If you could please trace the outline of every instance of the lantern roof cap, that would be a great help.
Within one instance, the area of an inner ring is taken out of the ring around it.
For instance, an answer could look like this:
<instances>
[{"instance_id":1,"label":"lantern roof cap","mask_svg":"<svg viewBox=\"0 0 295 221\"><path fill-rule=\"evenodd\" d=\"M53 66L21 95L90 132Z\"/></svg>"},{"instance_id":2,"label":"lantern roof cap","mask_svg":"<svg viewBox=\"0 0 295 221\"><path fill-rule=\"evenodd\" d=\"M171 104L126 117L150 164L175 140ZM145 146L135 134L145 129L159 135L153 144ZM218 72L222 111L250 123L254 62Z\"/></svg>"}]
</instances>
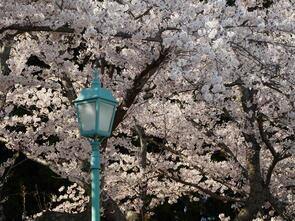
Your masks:
<instances>
[{"instance_id":1,"label":"lantern roof cap","mask_svg":"<svg viewBox=\"0 0 295 221\"><path fill-rule=\"evenodd\" d=\"M74 103L90 100L96 99L98 98L103 99L110 102L117 103L118 103L114 96L112 94L110 90L105 88L102 88L101 85L98 75L99 75L99 71L96 69L95 68L93 72L94 78L92 82L90 88L86 88L82 89L80 93L76 99L75 98Z\"/></svg>"}]
</instances>

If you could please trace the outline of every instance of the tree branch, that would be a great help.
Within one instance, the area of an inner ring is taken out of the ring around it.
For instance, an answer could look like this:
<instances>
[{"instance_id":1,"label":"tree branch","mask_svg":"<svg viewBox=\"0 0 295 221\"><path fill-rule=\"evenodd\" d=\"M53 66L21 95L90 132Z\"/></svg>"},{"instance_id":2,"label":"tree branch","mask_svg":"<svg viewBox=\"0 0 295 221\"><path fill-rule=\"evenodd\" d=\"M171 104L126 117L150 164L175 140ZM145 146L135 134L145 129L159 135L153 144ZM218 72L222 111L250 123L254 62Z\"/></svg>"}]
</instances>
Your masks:
<instances>
[{"instance_id":1,"label":"tree branch","mask_svg":"<svg viewBox=\"0 0 295 221\"><path fill-rule=\"evenodd\" d=\"M162 143L160 143L156 141L151 138L148 140L151 144L152 143L158 146L158 147L168 151L176 155L184 156L183 155L180 151L177 151L168 146L164 146L166 145Z\"/></svg>"},{"instance_id":2,"label":"tree branch","mask_svg":"<svg viewBox=\"0 0 295 221\"><path fill-rule=\"evenodd\" d=\"M274 148L270 142L265 132L263 124L263 118L261 114L259 114L257 118L257 120L259 131L260 136L262 140L266 146L267 148L271 153L274 158L277 158L278 156L278 155Z\"/></svg>"},{"instance_id":3,"label":"tree branch","mask_svg":"<svg viewBox=\"0 0 295 221\"><path fill-rule=\"evenodd\" d=\"M265 185L268 186L269 186L273 172L277 163L291 156L291 154L281 153L276 152L275 148L273 146L269 140L265 131L263 124L264 123L262 114L259 114L257 118L257 120L259 131L260 136L266 147L271 153L273 157L273 158L272 162L267 171L266 177L265 180Z\"/></svg>"},{"instance_id":4,"label":"tree branch","mask_svg":"<svg viewBox=\"0 0 295 221\"><path fill-rule=\"evenodd\" d=\"M149 12L152 8L153 7L149 7L146 11L139 15L135 16L131 11L129 12L132 17L136 20L137 20L148 14Z\"/></svg>"},{"instance_id":5,"label":"tree branch","mask_svg":"<svg viewBox=\"0 0 295 221\"><path fill-rule=\"evenodd\" d=\"M146 137L144 129L140 126L139 127L138 122L135 117L133 117L135 124L135 129L139 137L140 143L140 150L138 155L139 157L140 167L141 171L144 175L144 180L143 178L139 184L139 187L140 193L139 193L141 201L142 201L142 205L140 209L141 219L143 221L148 207L150 202L147 198L147 182L145 179L146 174L147 158L147 144Z\"/></svg>"},{"instance_id":6,"label":"tree branch","mask_svg":"<svg viewBox=\"0 0 295 221\"><path fill-rule=\"evenodd\" d=\"M265 180L265 185L268 186L269 186L273 172L277 163L287 158L291 157L291 154L285 154L281 156L279 155L273 158L273 160L267 171L266 177Z\"/></svg>"},{"instance_id":7,"label":"tree branch","mask_svg":"<svg viewBox=\"0 0 295 221\"><path fill-rule=\"evenodd\" d=\"M259 44L263 43L267 44L278 45L285 46L283 47L295 48L295 45L289 45L284 43L278 42L273 42L265 40L250 39L246 39L250 42L248 43L254 43L252 42L256 43L260 43Z\"/></svg>"},{"instance_id":8,"label":"tree branch","mask_svg":"<svg viewBox=\"0 0 295 221\"><path fill-rule=\"evenodd\" d=\"M254 60L255 63L259 64L263 67L267 66L257 57L250 53L247 49L240 45L236 43L231 41L230 44L233 48L234 49L236 49L245 54L244 55L244 56L249 58L253 60Z\"/></svg>"},{"instance_id":9,"label":"tree branch","mask_svg":"<svg viewBox=\"0 0 295 221\"><path fill-rule=\"evenodd\" d=\"M218 145L228 153L234 161L235 162L237 163L242 171L242 174L246 177L244 178L248 178L248 174L247 176L248 172L247 169L243 166L231 150L226 144L222 143L218 143Z\"/></svg>"},{"instance_id":10,"label":"tree branch","mask_svg":"<svg viewBox=\"0 0 295 221\"><path fill-rule=\"evenodd\" d=\"M288 98L290 98L290 95L285 93L279 89L274 86L276 84L273 82L264 82L266 81L262 82L263 85L278 92L283 95L287 97Z\"/></svg>"},{"instance_id":11,"label":"tree branch","mask_svg":"<svg viewBox=\"0 0 295 221\"><path fill-rule=\"evenodd\" d=\"M40 26L24 25L14 24L0 29L0 34L4 33L4 32L9 30L14 31L19 31L20 33L31 32L42 32L40 31L48 32L52 32L69 33L74 33L76 29L70 28L66 26L65 25L56 29L54 29L48 26Z\"/></svg>"},{"instance_id":12,"label":"tree branch","mask_svg":"<svg viewBox=\"0 0 295 221\"><path fill-rule=\"evenodd\" d=\"M160 172L160 173L168 178L180 183L186 185L193 187L206 194L210 196L211 197L224 202L244 202L244 199L240 199L226 196L222 196L215 193L207 189L201 187L197 184L185 181L179 178L177 178L168 174L168 172L166 172L160 169L157 170Z\"/></svg>"},{"instance_id":13,"label":"tree branch","mask_svg":"<svg viewBox=\"0 0 295 221\"><path fill-rule=\"evenodd\" d=\"M270 203L274 209L278 214L284 218L284 220L289 221L293 220L292 217L289 217L285 214L286 204L285 204L278 199L275 198L270 192L269 190L267 193L267 198Z\"/></svg>"},{"instance_id":14,"label":"tree branch","mask_svg":"<svg viewBox=\"0 0 295 221\"><path fill-rule=\"evenodd\" d=\"M48 26L40 26L24 25L14 24L0 29L0 34L4 33L6 31L15 31L17 32L11 35L8 35L8 37L3 39L10 39L10 38L19 34L30 32L54 32L70 34L75 34L76 30L65 25L56 29L53 28ZM167 27L169 28L164 29L160 29L158 33L153 37L148 37L141 39L144 41L148 41L160 43L162 41L161 36L161 35L164 31L171 30L180 30L176 28ZM134 35L129 33L123 32L119 32L110 36L115 37L126 39L131 39ZM96 29L97 33L102 34L96 27Z\"/></svg>"},{"instance_id":15,"label":"tree branch","mask_svg":"<svg viewBox=\"0 0 295 221\"><path fill-rule=\"evenodd\" d=\"M132 87L127 90L124 100L118 108L116 114L113 126L114 131L117 127L123 120L127 112L127 111L135 101L135 100L137 96L142 90L148 80L157 72L160 67L166 60L169 54L170 50L171 49L165 49L160 52L160 56L150 64L146 66L146 68L139 74L135 77Z\"/></svg>"},{"instance_id":16,"label":"tree branch","mask_svg":"<svg viewBox=\"0 0 295 221\"><path fill-rule=\"evenodd\" d=\"M68 99L71 104L75 98L76 99L77 96L75 91L74 88L73 84L71 80L67 75L66 73L63 73L62 78L62 86L65 93L65 95Z\"/></svg>"},{"instance_id":17,"label":"tree branch","mask_svg":"<svg viewBox=\"0 0 295 221\"><path fill-rule=\"evenodd\" d=\"M233 49L238 51L241 55L253 61L254 61L255 64L260 65L261 68L269 71L273 71L273 70L277 71L278 64L271 64L263 62L261 59L253 54L246 48L237 43L231 41L230 44Z\"/></svg>"},{"instance_id":18,"label":"tree branch","mask_svg":"<svg viewBox=\"0 0 295 221\"><path fill-rule=\"evenodd\" d=\"M218 144L221 148L227 152L234 161L235 162L238 164L242 171L243 175L245 175L245 178L247 178L247 173L248 173L247 171L238 160L234 154L231 150L225 143L221 142L218 143ZM199 130L201 129L200 125L197 124L194 120L189 117L187 117L186 120L190 121L193 125L195 127ZM209 132L208 130L207 133Z\"/></svg>"}]
</instances>

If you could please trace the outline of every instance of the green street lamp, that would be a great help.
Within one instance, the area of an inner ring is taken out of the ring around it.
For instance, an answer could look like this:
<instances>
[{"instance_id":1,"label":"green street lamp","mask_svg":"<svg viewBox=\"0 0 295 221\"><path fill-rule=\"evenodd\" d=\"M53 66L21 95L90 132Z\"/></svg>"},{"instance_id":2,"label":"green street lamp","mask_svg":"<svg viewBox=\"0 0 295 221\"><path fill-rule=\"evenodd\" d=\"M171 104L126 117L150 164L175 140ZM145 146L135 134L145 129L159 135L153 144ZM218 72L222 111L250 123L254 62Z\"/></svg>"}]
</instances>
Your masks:
<instances>
[{"instance_id":1,"label":"green street lamp","mask_svg":"<svg viewBox=\"0 0 295 221\"><path fill-rule=\"evenodd\" d=\"M100 146L102 139L110 136L111 135L114 118L116 110L118 103L112 94L110 90L101 87L98 75L98 70L94 70L94 78L90 88L86 88L82 89L78 97L74 102L76 108L80 132L81 135L88 138L93 138L90 142L92 147L91 162L91 181L92 179L91 187L92 209L92 221L100 221Z\"/></svg>"}]
</instances>

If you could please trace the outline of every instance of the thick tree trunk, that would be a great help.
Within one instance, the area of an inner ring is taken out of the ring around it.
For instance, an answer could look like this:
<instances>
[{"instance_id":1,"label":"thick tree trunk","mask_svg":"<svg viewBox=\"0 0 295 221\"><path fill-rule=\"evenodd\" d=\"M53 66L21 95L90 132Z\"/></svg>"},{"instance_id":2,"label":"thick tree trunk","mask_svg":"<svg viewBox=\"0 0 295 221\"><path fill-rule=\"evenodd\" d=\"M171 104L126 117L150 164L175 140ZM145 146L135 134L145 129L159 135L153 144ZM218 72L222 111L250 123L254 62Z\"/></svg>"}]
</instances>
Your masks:
<instances>
[{"instance_id":1,"label":"thick tree trunk","mask_svg":"<svg viewBox=\"0 0 295 221\"><path fill-rule=\"evenodd\" d=\"M252 136L247 138L251 139L255 146L251 148L248 152L248 173L250 188L250 193L245 205L245 206L240 212L236 218L235 220L238 221L249 221L253 220L253 219L267 198L267 190L263 184L263 180L260 171L260 158L259 160L260 149L255 140Z\"/></svg>"},{"instance_id":2,"label":"thick tree trunk","mask_svg":"<svg viewBox=\"0 0 295 221\"><path fill-rule=\"evenodd\" d=\"M257 185L253 191L250 195L247 201L245 206L239 213L235 220L238 221L250 221L254 219L256 214L262 206L265 201L266 197L265 191L263 191L262 185Z\"/></svg>"},{"instance_id":3,"label":"thick tree trunk","mask_svg":"<svg viewBox=\"0 0 295 221\"><path fill-rule=\"evenodd\" d=\"M243 86L240 86L242 94L242 98L241 99L244 112L247 114L246 116L243 135L247 143L247 166L248 176L250 188L250 193L245 205L245 206L239 213L235 220L238 221L251 221L255 216L267 198L267 190L265 187L262 175L261 176L260 157L260 152L261 148L257 140L254 132L256 126L255 124L256 120L257 108L254 101L255 91L250 89Z\"/></svg>"}]
</instances>

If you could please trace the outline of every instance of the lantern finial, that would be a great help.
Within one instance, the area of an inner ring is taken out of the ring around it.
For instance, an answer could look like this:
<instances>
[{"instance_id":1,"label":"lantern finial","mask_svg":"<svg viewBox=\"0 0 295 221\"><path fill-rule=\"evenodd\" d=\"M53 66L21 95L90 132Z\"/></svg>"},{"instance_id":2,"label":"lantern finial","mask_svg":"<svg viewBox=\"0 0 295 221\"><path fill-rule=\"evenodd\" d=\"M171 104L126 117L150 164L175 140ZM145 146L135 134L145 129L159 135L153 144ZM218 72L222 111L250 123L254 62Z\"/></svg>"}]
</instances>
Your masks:
<instances>
[{"instance_id":1,"label":"lantern finial","mask_svg":"<svg viewBox=\"0 0 295 221\"><path fill-rule=\"evenodd\" d=\"M99 71L97 68L93 70L93 80L91 86L91 87L95 88L99 88L101 87L101 83L99 77Z\"/></svg>"}]
</instances>

